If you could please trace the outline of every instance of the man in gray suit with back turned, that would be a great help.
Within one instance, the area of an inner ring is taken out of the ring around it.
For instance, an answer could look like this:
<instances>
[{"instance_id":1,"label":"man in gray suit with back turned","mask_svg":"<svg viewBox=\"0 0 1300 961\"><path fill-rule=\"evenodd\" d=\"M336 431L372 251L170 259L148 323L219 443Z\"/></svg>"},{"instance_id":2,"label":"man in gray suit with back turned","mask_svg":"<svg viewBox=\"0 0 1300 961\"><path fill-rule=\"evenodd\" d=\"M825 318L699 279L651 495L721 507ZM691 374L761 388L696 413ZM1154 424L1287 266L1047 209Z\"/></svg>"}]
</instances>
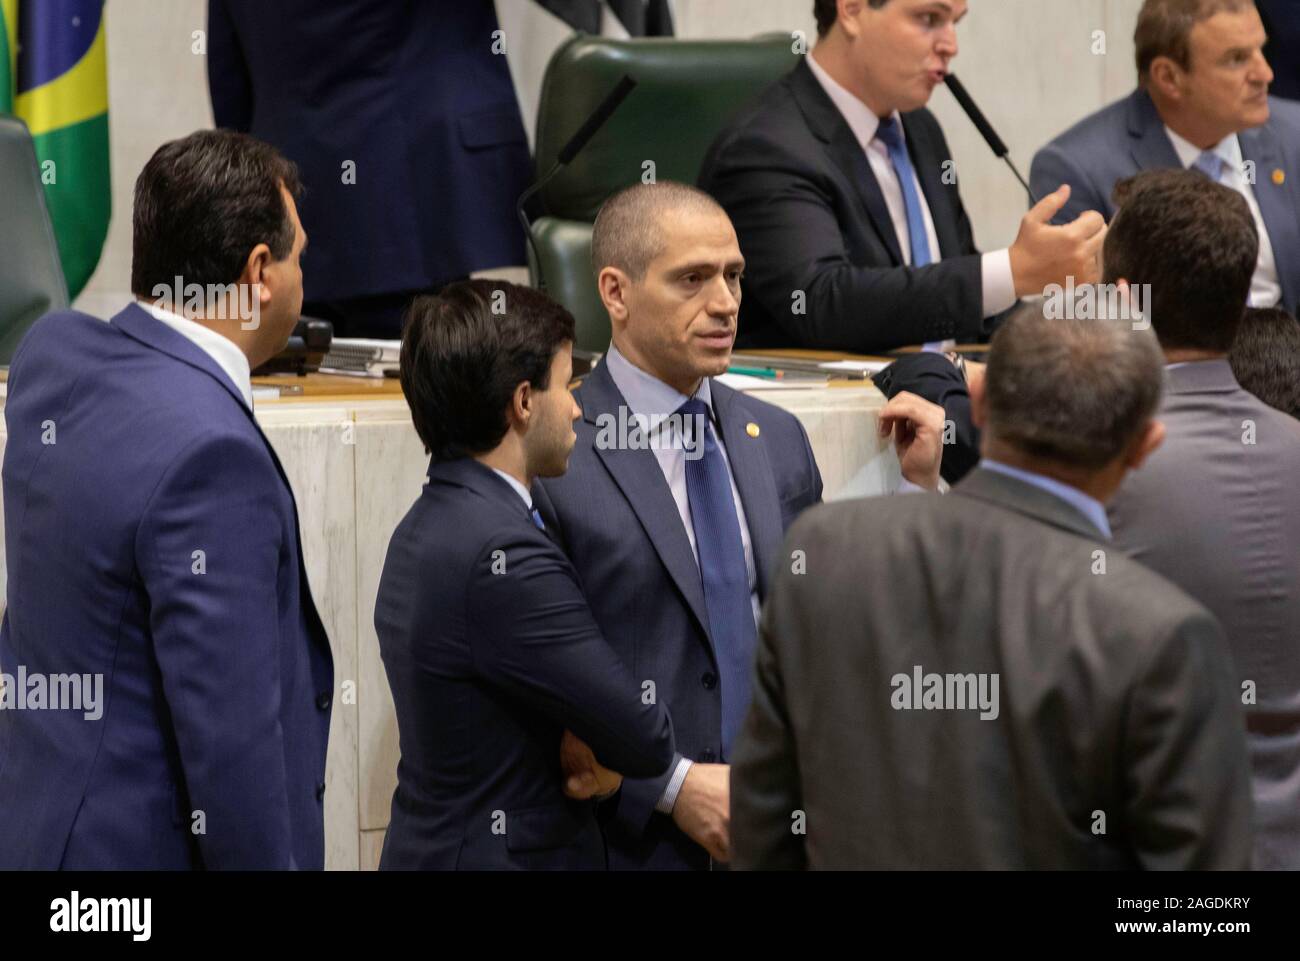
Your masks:
<instances>
[{"instance_id":1,"label":"man in gray suit with back turned","mask_svg":"<svg viewBox=\"0 0 1300 961\"><path fill-rule=\"evenodd\" d=\"M1108 279L1150 286L1150 321L1168 362L1165 399L1159 416L1168 428L1167 441L1142 470L1129 478L1109 508L1117 543L1206 605L1222 623L1236 665L1231 679L1244 706L1256 806L1255 868L1300 869L1300 486L1300 423L1241 389L1226 357L1246 306L1258 244L1248 205L1235 192L1187 172L1147 173L1119 186L1120 211L1106 243L1104 271Z\"/></svg>"},{"instance_id":2,"label":"man in gray suit with back turned","mask_svg":"<svg viewBox=\"0 0 1300 961\"><path fill-rule=\"evenodd\" d=\"M732 772L733 863L737 868L926 869L1244 868L1251 857L1250 793L1240 708L1222 631L1200 604L1109 545L1104 502L1161 441L1162 429L1152 418L1160 393L1160 351L1150 332L1119 321L1049 320L1046 310L1027 307L1002 326L993 343L986 377L971 384L973 416L983 432L984 463L949 495L846 502L812 509L794 523L784 550L804 552L804 571L783 568L773 586L760 633L752 706L735 750Z\"/></svg>"}]
</instances>

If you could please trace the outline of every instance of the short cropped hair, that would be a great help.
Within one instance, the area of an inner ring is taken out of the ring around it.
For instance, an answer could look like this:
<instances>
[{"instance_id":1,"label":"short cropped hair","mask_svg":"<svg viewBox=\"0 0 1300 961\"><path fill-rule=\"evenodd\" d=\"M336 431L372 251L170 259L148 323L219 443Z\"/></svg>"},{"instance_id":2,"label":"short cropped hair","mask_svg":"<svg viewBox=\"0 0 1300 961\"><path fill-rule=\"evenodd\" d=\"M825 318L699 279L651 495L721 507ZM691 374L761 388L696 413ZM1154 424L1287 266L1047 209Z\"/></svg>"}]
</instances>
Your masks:
<instances>
[{"instance_id":1,"label":"short cropped hair","mask_svg":"<svg viewBox=\"0 0 1300 961\"><path fill-rule=\"evenodd\" d=\"M400 380L418 435L435 461L446 461L488 452L498 446L508 430L508 410L518 384L526 381L538 390L548 390L552 361L565 344L574 342L575 324L570 312L537 290L502 281L470 280L451 284L435 296L417 296L407 312L399 366Z\"/></svg>"},{"instance_id":2,"label":"short cropped hair","mask_svg":"<svg viewBox=\"0 0 1300 961\"><path fill-rule=\"evenodd\" d=\"M1139 83L1143 88L1148 85L1152 63L1161 55L1172 60L1185 71L1190 69L1190 35L1196 25L1222 12L1237 12L1245 8L1255 6L1253 0L1146 0L1139 12L1135 34L1136 59Z\"/></svg>"},{"instance_id":3,"label":"short cropped hair","mask_svg":"<svg viewBox=\"0 0 1300 961\"><path fill-rule=\"evenodd\" d=\"M837 0L815 0L814 7L814 15L817 23L818 37L824 37L838 20L838 7ZM868 0L869 6L876 9L883 7L889 0Z\"/></svg>"},{"instance_id":4,"label":"short cropped hair","mask_svg":"<svg viewBox=\"0 0 1300 961\"><path fill-rule=\"evenodd\" d=\"M1229 356L1231 367L1241 386L1269 406L1300 419L1300 323L1283 308L1247 309Z\"/></svg>"},{"instance_id":5,"label":"short cropped hair","mask_svg":"<svg viewBox=\"0 0 1300 961\"><path fill-rule=\"evenodd\" d=\"M1117 184L1114 195L1118 208L1103 246L1103 275L1108 284L1125 278L1131 285L1150 285L1150 302L1142 306L1164 349L1193 349L1227 353L1246 307L1260 247L1256 226L1246 200L1234 190L1212 182L1198 171L1169 169L1144 172Z\"/></svg>"},{"instance_id":6,"label":"short cropped hair","mask_svg":"<svg viewBox=\"0 0 1300 961\"><path fill-rule=\"evenodd\" d=\"M1060 465L1089 470L1100 469L1122 455L1154 415L1161 396L1163 359L1158 343L1148 328L1134 329L1133 321L1107 318L1091 320L1052 319L1046 302L1025 305L1003 324L992 341L986 374L987 434L1027 455Z\"/></svg>"},{"instance_id":7,"label":"short cropped hair","mask_svg":"<svg viewBox=\"0 0 1300 961\"><path fill-rule=\"evenodd\" d=\"M593 225L592 242L592 265L595 275L608 266L617 268L636 281L643 279L650 263L663 252L665 242L662 224L668 214L681 211L714 212L726 216L725 210L707 193L695 187L672 181L662 181L650 184L637 184L619 191L607 199L601 208Z\"/></svg>"},{"instance_id":8,"label":"short cropped hair","mask_svg":"<svg viewBox=\"0 0 1300 961\"><path fill-rule=\"evenodd\" d=\"M296 166L270 145L244 134L226 130L204 130L164 144L151 157L137 179L134 194L131 288L135 296L152 298L156 286L172 288L178 276L183 284L224 285L237 281L255 245L266 243L274 260L282 260L292 251L295 235L293 222L281 192L281 186L297 198L302 190Z\"/></svg>"}]
</instances>

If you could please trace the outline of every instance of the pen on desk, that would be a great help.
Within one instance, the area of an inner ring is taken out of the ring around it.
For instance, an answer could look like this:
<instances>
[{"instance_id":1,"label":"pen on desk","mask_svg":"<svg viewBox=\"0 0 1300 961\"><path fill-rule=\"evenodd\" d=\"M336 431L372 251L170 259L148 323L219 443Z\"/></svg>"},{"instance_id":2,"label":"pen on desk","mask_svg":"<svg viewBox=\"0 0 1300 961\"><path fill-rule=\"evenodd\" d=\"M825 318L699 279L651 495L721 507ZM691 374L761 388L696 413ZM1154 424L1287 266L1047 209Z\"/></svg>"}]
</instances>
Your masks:
<instances>
[{"instance_id":1,"label":"pen on desk","mask_svg":"<svg viewBox=\"0 0 1300 961\"><path fill-rule=\"evenodd\" d=\"M729 367L728 373L768 379L783 379L783 371L760 368L736 367Z\"/></svg>"}]
</instances>

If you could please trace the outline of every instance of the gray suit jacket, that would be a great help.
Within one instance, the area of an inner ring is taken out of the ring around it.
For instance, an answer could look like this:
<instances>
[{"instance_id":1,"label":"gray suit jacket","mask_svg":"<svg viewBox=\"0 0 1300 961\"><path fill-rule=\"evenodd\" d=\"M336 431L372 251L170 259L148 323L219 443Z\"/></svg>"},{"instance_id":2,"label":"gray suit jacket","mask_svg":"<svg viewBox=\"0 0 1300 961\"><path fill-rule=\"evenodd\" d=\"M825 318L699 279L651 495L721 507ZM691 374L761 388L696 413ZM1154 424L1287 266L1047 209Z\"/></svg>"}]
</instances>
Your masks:
<instances>
[{"instance_id":1,"label":"gray suit jacket","mask_svg":"<svg viewBox=\"0 0 1300 961\"><path fill-rule=\"evenodd\" d=\"M1300 868L1300 486L1300 423L1266 405L1239 387L1226 360L1178 367L1168 372L1166 397L1160 416L1168 431L1167 440L1141 471L1132 474L1109 508L1117 544L1201 601L1222 623L1235 663L1232 679L1240 700L1245 681L1255 682L1255 703L1246 705L1247 740L1253 767L1256 833L1255 868Z\"/></svg>"},{"instance_id":2,"label":"gray suit jacket","mask_svg":"<svg viewBox=\"0 0 1300 961\"><path fill-rule=\"evenodd\" d=\"M785 552L805 551L806 573L785 566L774 584L760 637L752 706L734 754L731 821L734 867L855 869L1244 868L1250 859L1251 808L1241 712L1222 635L1209 613L1179 590L1101 542L1101 533L1072 506L1034 485L978 469L943 499L919 495L839 503L811 509L792 526ZM899 698L919 667L925 675L985 675L997 709L925 709L927 704L961 705L944 681L946 701L930 702L928 680L915 700Z\"/></svg>"},{"instance_id":3,"label":"gray suit jacket","mask_svg":"<svg viewBox=\"0 0 1300 961\"><path fill-rule=\"evenodd\" d=\"M1143 171L1182 166L1151 98L1141 89L1081 121L1039 151L1031 164L1031 186L1040 197L1067 183L1072 187L1071 199L1055 220L1065 224L1087 210L1100 211L1109 222L1116 212L1110 196L1117 181ZM1273 247L1283 293L1282 304L1294 314L1300 304L1300 104L1270 97L1271 119L1266 125L1239 134L1244 159L1256 163L1256 182L1253 188ZM1284 184L1275 183L1276 171L1283 173Z\"/></svg>"}]
</instances>

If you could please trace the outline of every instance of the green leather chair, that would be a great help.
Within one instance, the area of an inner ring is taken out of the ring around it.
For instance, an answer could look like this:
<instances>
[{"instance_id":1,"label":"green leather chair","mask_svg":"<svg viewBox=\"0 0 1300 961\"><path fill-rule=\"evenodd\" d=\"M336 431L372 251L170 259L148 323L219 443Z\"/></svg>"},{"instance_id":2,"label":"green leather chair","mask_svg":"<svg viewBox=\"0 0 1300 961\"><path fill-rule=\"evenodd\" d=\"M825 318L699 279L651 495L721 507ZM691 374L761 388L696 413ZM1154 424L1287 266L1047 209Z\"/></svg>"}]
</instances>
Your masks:
<instances>
[{"instance_id":1,"label":"green leather chair","mask_svg":"<svg viewBox=\"0 0 1300 961\"><path fill-rule=\"evenodd\" d=\"M614 40L578 34L561 46L551 58L544 77L537 122L536 167L542 174L552 167L561 148L626 73L639 84L586 148L542 190L539 201L544 214L534 222L532 232L547 292L575 314L578 349L605 351L610 339L610 323L597 293L590 263L591 226L603 201L615 191L643 180L647 161L653 161L655 179L694 183L709 146L731 117L761 90L798 64L790 34L771 34L749 40L691 41L661 38ZM533 285L539 282L538 263L529 250L529 265Z\"/></svg>"},{"instance_id":2,"label":"green leather chair","mask_svg":"<svg viewBox=\"0 0 1300 961\"><path fill-rule=\"evenodd\" d=\"M68 307L68 294L53 230L46 206L40 172L31 137L24 122L16 117L0 114L0 225L0 365L8 365L21 339L36 320L46 312Z\"/></svg>"}]
</instances>

